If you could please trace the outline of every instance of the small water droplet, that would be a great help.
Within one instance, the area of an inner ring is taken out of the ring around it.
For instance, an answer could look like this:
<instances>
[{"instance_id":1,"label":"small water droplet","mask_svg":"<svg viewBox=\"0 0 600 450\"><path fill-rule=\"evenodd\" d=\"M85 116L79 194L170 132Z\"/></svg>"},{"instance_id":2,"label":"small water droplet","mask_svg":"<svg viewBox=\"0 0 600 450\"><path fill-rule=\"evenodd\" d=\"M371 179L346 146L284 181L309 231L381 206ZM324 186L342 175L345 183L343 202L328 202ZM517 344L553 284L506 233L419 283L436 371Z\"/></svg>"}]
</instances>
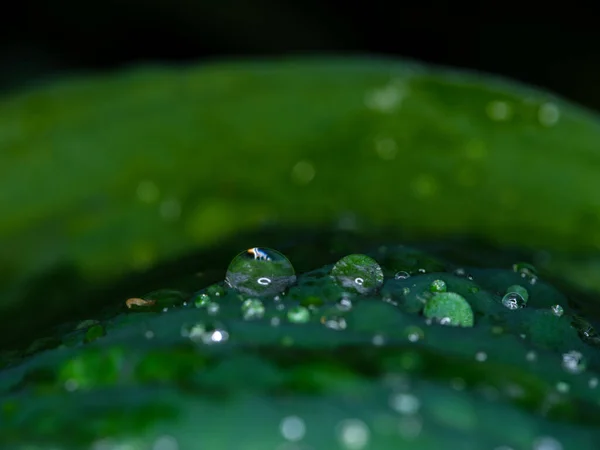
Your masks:
<instances>
[{"instance_id":1,"label":"small water droplet","mask_svg":"<svg viewBox=\"0 0 600 450\"><path fill-rule=\"evenodd\" d=\"M213 316L218 314L220 309L220 305L218 303L214 302L210 302L207 306L206 308L209 315Z\"/></svg>"},{"instance_id":2,"label":"small water droplet","mask_svg":"<svg viewBox=\"0 0 600 450\"><path fill-rule=\"evenodd\" d=\"M405 88L403 84L399 83L391 83L379 88L368 91L365 97L365 103L366 107L383 113L390 113L396 110L400 105L405 95Z\"/></svg>"},{"instance_id":3,"label":"small water droplet","mask_svg":"<svg viewBox=\"0 0 600 450\"><path fill-rule=\"evenodd\" d=\"M593 377L589 379L588 385L591 389L595 389L598 385L599 381L598 378L594 377Z\"/></svg>"},{"instance_id":4,"label":"small water droplet","mask_svg":"<svg viewBox=\"0 0 600 450\"><path fill-rule=\"evenodd\" d=\"M525 357L526 357L526 360L530 362L533 362L537 360L537 354L533 351L528 351Z\"/></svg>"},{"instance_id":5,"label":"small water droplet","mask_svg":"<svg viewBox=\"0 0 600 450\"><path fill-rule=\"evenodd\" d=\"M153 182L149 180L143 180L138 184L136 192L138 198L141 202L146 203L152 203L158 200L160 193L158 186Z\"/></svg>"},{"instance_id":6,"label":"small water droplet","mask_svg":"<svg viewBox=\"0 0 600 450\"><path fill-rule=\"evenodd\" d=\"M559 120L560 116L560 111L557 105L551 102L546 102L539 107L538 114L538 119L541 125L547 127L551 127L557 124Z\"/></svg>"},{"instance_id":7,"label":"small water droplet","mask_svg":"<svg viewBox=\"0 0 600 450\"><path fill-rule=\"evenodd\" d=\"M570 388L569 384L565 382L561 381L558 381L556 385L556 390L560 393L564 394L569 392Z\"/></svg>"},{"instance_id":8,"label":"small water droplet","mask_svg":"<svg viewBox=\"0 0 600 450\"><path fill-rule=\"evenodd\" d=\"M437 293L446 292L447 288L446 284L443 280L437 279L431 282L430 289L429 287L430 292Z\"/></svg>"},{"instance_id":9,"label":"small water droplet","mask_svg":"<svg viewBox=\"0 0 600 450\"><path fill-rule=\"evenodd\" d=\"M309 183L314 179L316 172L315 168L310 162L306 161L300 161L296 163L292 169L291 176L293 181L297 184L301 185L305 185Z\"/></svg>"},{"instance_id":10,"label":"small water droplet","mask_svg":"<svg viewBox=\"0 0 600 450\"><path fill-rule=\"evenodd\" d=\"M376 261L368 256L360 254L353 254L344 257L337 262L332 269L331 274L336 283L342 287L361 294L372 294L378 290L383 284L384 276L381 268Z\"/></svg>"},{"instance_id":11,"label":"small water droplet","mask_svg":"<svg viewBox=\"0 0 600 450\"><path fill-rule=\"evenodd\" d=\"M385 343L385 338L384 336L380 334L377 334L373 336L372 341L373 345L376 346L383 346Z\"/></svg>"},{"instance_id":12,"label":"small water droplet","mask_svg":"<svg viewBox=\"0 0 600 450\"><path fill-rule=\"evenodd\" d=\"M552 312L555 316L560 317L564 314L564 310L562 306L557 304L550 307Z\"/></svg>"},{"instance_id":13,"label":"small water droplet","mask_svg":"<svg viewBox=\"0 0 600 450\"><path fill-rule=\"evenodd\" d=\"M389 161L395 159L398 149L396 142L390 138L380 138L375 141L375 148L378 155L382 160Z\"/></svg>"},{"instance_id":14,"label":"small water droplet","mask_svg":"<svg viewBox=\"0 0 600 450\"><path fill-rule=\"evenodd\" d=\"M331 316L327 317L321 317L321 323L328 328L333 330L340 331L346 329L347 325L345 318L338 316Z\"/></svg>"},{"instance_id":15,"label":"small water droplet","mask_svg":"<svg viewBox=\"0 0 600 450\"><path fill-rule=\"evenodd\" d=\"M299 305L288 310L287 315L288 320L293 323L307 323L310 319L310 313L308 309Z\"/></svg>"},{"instance_id":16,"label":"small water droplet","mask_svg":"<svg viewBox=\"0 0 600 450\"><path fill-rule=\"evenodd\" d=\"M171 198L163 201L160 205L159 210L161 217L166 221L174 221L178 220L181 214L181 206L180 202L176 199Z\"/></svg>"},{"instance_id":17,"label":"small water droplet","mask_svg":"<svg viewBox=\"0 0 600 450\"><path fill-rule=\"evenodd\" d=\"M518 285L512 285L507 288L506 293L506 294L515 293L519 294L523 299L526 303L527 302L529 298L529 294L527 290L527 289L522 286Z\"/></svg>"},{"instance_id":18,"label":"small water droplet","mask_svg":"<svg viewBox=\"0 0 600 450\"><path fill-rule=\"evenodd\" d=\"M280 424L279 428L282 435L285 439L292 442L296 442L302 440L306 432L306 427L303 419L297 416L288 416L283 419Z\"/></svg>"},{"instance_id":19,"label":"small water droplet","mask_svg":"<svg viewBox=\"0 0 600 450\"><path fill-rule=\"evenodd\" d=\"M537 271L533 265L528 263L522 262L517 263L513 264L513 271L521 275L522 279L523 278L537 277Z\"/></svg>"},{"instance_id":20,"label":"small water droplet","mask_svg":"<svg viewBox=\"0 0 600 450\"><path fill-rule=\"evenodd\" d=\"M573 350L563 354L562 357L562 366L566 371L570 373L577 374L583 372L586 368L586 362L582 353Z\"/></svg>"},{"instance_id":21,"label":"small water droplet","mask_svg":"<svg viewBox=\"0 0 600 450\"><path fill-rule=\"evenodd\" d=\"M409 278L410 276L411 275L407 272L405 271L400 271L396 273L394 277L396 280L400 280Z\"/></svg>"},{"instance_id":22,"label":"small water droplet","mask_svg":"<svg viewBox=\"0 0 600 450\"><path fill-rule=\"evenodd\" d=\"M347 450L360 450L366 447L370 438L370 432L368 427L363 421L356 419L349 419L340 423L337 428L339 441Z\"/></svg>"},{"instance_id":23,"label":"small water droplet","mask_svg":"<svg viewBox=\"0 0 600 450\"><path fill-rule=\"evenodd\" d=\"M241 309L244 320L251 320L260 319L264 316L265 308L262 302L258 299L246 299L242 304Z\"/></svg>"},{"instance_id":24,"label":"small water droplet","mask_svg":"<svg viewBox=\"0 0 600 450\"><path fill-rule=\"evenodd\" d=\"M502 305L511 310L515 310L520 309L525 307L526 303L522 296L516 292L512 292L505 295L502 299Z\"/></svg>"},{"instance_id":25,"label":"small water droplet","mask_svg":"<svg viewBox=\"0 0 600 450\"><path fill-rule=\"evenodd\" d=\"M457 268L456 270L455 268L454 274L457 276L462 277L466 275L466 272L464 268Z\"/></svg>"},{"instance_id":26,"label":"small water droplet","mask_svg":"<svg viewBox=\"0 0 600 450\"><path fill-rule=\"evenodd\" d=\"M208 306L211 302L211 300L210 296L205 293L201 293L193 297L193 301L196 308L200 308Z\"/></svg>"},{"instance_id":27,"label":"small water droplet","mask_svg":"<svg viewBox=\"0 0 600 450\"><path fill-rule=\"evenodd\" d=\"M487 355L485 352L481 351L480 351L476 353L475 356L476 361L481 362L483 362L487 360Z\"/></svg>"},{"instance_id":28,"label":"small water droplet","mask_svg":"<svg viewBox=\"0 0 600 450\"><path fill-rule=\"evenodd\" d=\"M263 248L253 248L242 252L234 258L227 269L226 282L229 286L241 293L253 296L266 296L275 295L281 293L295 282L296 278L293 267L287 258L281 253L271 249Z\"/></svg>"},{"instance_id":29,"label":"small water droplet","mask_svg":"<svg viewBox=\"0 0 600 450\"><path fill-rule=\"evenodd\" d=\"M344 311L344 312L352 310L353 304L350 298L346 297L342 297L337 303L337 307L340 311Z\"/></svg>"},{"instance_id":30,"label":"small water droplet","mask_svg":"<svg viewBox=\"0 0 600 450\"><path fill-rule=\"evenodd\" d=\"M486 107L486 112L489 117L494 121L505 121L511 118L512 112L512 107L505 101L495 100L488 103Z\"/></svg>"},{"instance_id":31,"label":"small water droplet","mask_svg":"<svg viewBox=\"0 0 600 450\"><path fill-rule=\"evenodd\" d=\"M65 390L69 392L73 392L77 390L79 387L79 383L76 379L72 378L70 378L65 381L64 386Z\"/></svg>"},{"instance_id":32,"label":"small water droplet","mask_svg":"<svg viewBox=\"0 0 600 450\"><path fill-rule=\"evenodd\" d=\"M222 329L217 329L208 334L210 342L215 343L220 343L224 342L228 340L229 336L228 332Z\"/></svg>"},{"instance_id":33,"label":"small water droplet","mask_svg":"<svg viewBox=\"0 0 600 450\"><path fill-rule=\"evenodd\" d=\"M424 337L424 333L422 329L418 327L414 326L410 326L405 329L404 333L407 337L410 342L417 342L423 339Z\"/></svg>"},{"instance_id":34,"label":"small water droplet","mask_svg":"<svg viewBox=\"0 0 600 450\"><path fill-rule=\"evenodd\" d=\"M559 441L552 437L548 436L537 437L533 443L533 450L563 450L563 446Z\"/></svg>"},{"instance_id":35,"label":"small water droplet","mask_svg":"<svg viewBox=\"0 0 600 450\"><path fill-rule=\"evenodd\" d=\"M154 336L154 332L151 330L147 330L144 334L145 338L148 339L152 339Z\"/></svg>"},{"instance_id":36,"label":"small water droplet","mask_svg":"<svg viewBox=\"0 0 600 450\"><path fill-rule=\"evenodd\" d=\"M421 404L420 400L415 396L411 394L405 393L398 393L392 395L389 400L390 407L401 414L410 415L416 414L419 411Z\"/></svg>"},{"instance_id":37,"label":"small water droplet","mask_svg":"<svg viewBox=\"0 0 600 450\"><path fill-rule=\"evenodd\" d=\"M280 325L281 321L282 320L278 317L272 317L270 321L270 325L274 327L276 327Z\"/></svg>"},{"instance_id":38,"label":"small water droplet","mask_svg":"<svg viewBox=\"0 0 600 450\"><path fill-rule=\"evenodd\" d=\"M157 438L153 445L152 450L178 450L179 446L178 441L172 436L164 435ZM120 448L122 447L117 447Z\"/></svg>"}]
</instances>

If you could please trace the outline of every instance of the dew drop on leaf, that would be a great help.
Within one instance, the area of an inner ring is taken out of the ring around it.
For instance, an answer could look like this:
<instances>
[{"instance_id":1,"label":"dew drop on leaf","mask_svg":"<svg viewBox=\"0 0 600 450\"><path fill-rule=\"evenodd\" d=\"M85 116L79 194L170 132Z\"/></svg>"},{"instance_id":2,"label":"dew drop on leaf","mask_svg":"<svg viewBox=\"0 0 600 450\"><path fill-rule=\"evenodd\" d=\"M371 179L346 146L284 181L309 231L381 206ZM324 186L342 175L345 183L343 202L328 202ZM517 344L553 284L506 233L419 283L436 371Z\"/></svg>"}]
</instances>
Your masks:
<instances>
[{"instance_id":1,"label":"dew drop on leaf","mask_svg":"<svg viewBox=\"0 0 600 450\"><path fill-rule=\"evenodd\" d=\"M295 273L292 265L288 259L278 251L266 248L259 248L255 247L242 252L233 259L227 270L225 282L229 286L242 293L254 296L269 296L279 294L295 283L296 279Z\"/></svg>"},{"instance_id":2,"label":"dew drop on leaf","mask_svg":"<svg viewBox=\"0 0 600 450\"><path fill-rule=\"evenodd\" d=\"M334 266L331 272L332 277L339 286L361 294L373 294L383 285L384 277L382 269L376 261L368 256L360 254L352 254L340 259Z\"/></svg>"}]
</instances>

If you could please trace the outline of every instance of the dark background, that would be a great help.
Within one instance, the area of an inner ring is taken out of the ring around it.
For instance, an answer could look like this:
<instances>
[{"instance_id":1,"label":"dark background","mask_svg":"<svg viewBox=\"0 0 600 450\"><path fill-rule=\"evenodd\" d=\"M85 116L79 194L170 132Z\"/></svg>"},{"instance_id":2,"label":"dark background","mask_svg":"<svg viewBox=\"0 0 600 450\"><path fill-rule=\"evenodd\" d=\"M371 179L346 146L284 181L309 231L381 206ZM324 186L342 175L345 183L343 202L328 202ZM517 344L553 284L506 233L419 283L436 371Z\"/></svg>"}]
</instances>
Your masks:
<instances>
[{"instance_id":1,"label":"dark background","mask_svg":"<svg viewBox=\"0 0 600 450\"><path fill-rule=\"evenodd\" d=\"M478 7L461 8L459 3L423 2L408 4L378 0L352 3L310 0L295 3L278 0L209 0L122 0L56 1L26 0L14 4L0 14L0 90L11 90L21 85L70 72L106 71L142 62L184 63L212 59L315 53L372 54L409 57L434 63L469 68L502 75L545 88L596 110L600 110L600 60L599 55L600 27L594 25L592 12L586 24L583 9L578 20L569 21L560 9L545 4L536 21L520 20L526 7L510 9L503 3L487 2ZM540 17L556 17L551 21Z\"/></svg>"}]
</instances>

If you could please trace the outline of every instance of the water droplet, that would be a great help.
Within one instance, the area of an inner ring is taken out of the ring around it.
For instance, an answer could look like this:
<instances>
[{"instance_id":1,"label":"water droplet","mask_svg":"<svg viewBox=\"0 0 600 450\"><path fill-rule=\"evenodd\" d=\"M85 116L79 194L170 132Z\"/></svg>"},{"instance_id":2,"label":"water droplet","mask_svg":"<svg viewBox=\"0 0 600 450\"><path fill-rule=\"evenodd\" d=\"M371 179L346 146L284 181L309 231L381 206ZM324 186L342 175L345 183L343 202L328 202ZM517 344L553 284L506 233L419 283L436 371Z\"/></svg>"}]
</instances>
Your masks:
<instances>
[{"instance_id":1,"label":"water droplet","mask_svg":"<svg viewBox=\"0 0 600 450\"><path fill-rule=\"evenodd\" d=\"M438 321L440 324L447 325L468 327L472 327L474 323L474 319L472 310L468 302L459 294L451 292L437 293L429 299L425 305L423 312L426 318Z\"/></svg>"},{"instance_id":2,"label":"water droplet","mask_svg":"<svg viewBox=\"0 0 600 450\"><path fill-rule=\"evenodd\" d=\"M537 354L533 351L528 351L526 355L526 360L530 362L533 362L537 360Z\"/></svg>"},{"instance_id":3,"label":"water droplet","mask_svg":"<svg viewBox=\"0 0 600 450\"><path fill-rule=\"evenodd\" d=\"M464 268L457 268L456 270L455 268L454 274L459 277L464 277L466 274L466 272Z\"/></svg>"},{"instance_id":4,"label":"water droplet","mask_svg":"<svg viewBox=\"0 0 600 450\"><path fill-rule=\"evenodd\" d=\"M342 287L356 292L362 294L371 294L377 291L382 285L384 280L384 276L381 268L375 260L365 255L359 254L353 254L344 257L337 262L332 269L331 274L337 284Z\"/></svg>"},{"instance_id":5,"label":"water droplet","mask_svg":"<svg viewBox=\"0 0 600 450\"><path fill-rule=\"evenodd\" d=\"M76 379L72 378L70 378L65 381L64 386L65 390L69 392L73 392L77 390L79 387L79 383Z\"/></svg>"},{"instance_id":6,"label":"water droplet","mask_svg":"<svg viewBox=\"0 0 600 450\"><path fill-rule=\"evenodd\" d=\"M157 438L153 445L152 450L178 450L179 448L178 441L172 436L165 435Z\"/></svg>"},{"instance_id":7,"label":"water droplet","mask_svg":"<svg viewBox=\"0 0 600 450\"><path fill-rule=\"evenodd\" d=\"M541 105L538 111L538 119L541 125L548 127L552 127L558 123L560 117L560 113L559 109L557 105L551 102L548 102Z\"/></svg>"},{"instance_id":8,"label":"water droplet","mask_svg":"<svg viewBox=\"0 0 600 450\"><path fill-rule=\"evenodd\" d=\"M565 382L561 381L558 381L556 385L556 390L560 393L565 394L569 392L570 388L569 384Z\"/></svg>"},{"instance_id":9,"label":"water droplet","mask_svg":"<svg viewBox=\"0 0 600 450\"><path fill-rule=\"evenodd\" d=\"M167 221L175 221L180 218L181 212L181 206L180 202L176 199L171 199L164 200L161 204L159 208L159 212L162 218Z\"/></svg>"},{"instance_id":10,"label":"water droplet","mask_svg":"<svg viewBox=\"0 0 600 450\"><path fill-rule=\"evenodd\" d=\"M586 362L581 352L575 351L570 351L563 354L562 357L562 366L566 371L570 373L577 374L583 372L586 368Z\"/></svg>"},{"instance_id":11,"label":"water droplet","mask_svg":"<svg viewBox=\"0 0 600 450\"><path fill-rule=\"evenodd\" d=\"M154 338L155 333L151 330L147 330L144 334L144 336L146 339L150 339Z\"/></svg>"},{"instance_id":12,"label":"water droplet","mask_svg":"<svg viewBox=\"0 0 600 450\"><path fill-rule=\"evenodd\" d=\"M306 161L299 161L293 166L291 174L292 180L296 183L300 185L305 185L309 183L314 179L316 172L314 166L310 162Z\"/></svg>"},{"instance_id":13,"label":"water droplet","mask_svg":"<svg viewBox=\"0 0 600 450\"><path fill-rule=\"evenodd\" d=\"M208 306L211 302L211 300L210 296L205 293L201 293L193 297L192 301L193 301L196 308L200 308Z\"/></svg>"},{"instance_id":14,"label":"water droplet","mask_svg":"<svg viewBox=\"0 0 600 450\"><path fill-rule=\"evenodd\" d=\"M265 308L262 302L258 299L248 299L243 302L241 307L243 318L247 320L261 319L264 315L265 311Z\"/></svg>"},{"instance_id":15,"label":"water droplet","mask_svg":"<svg viewBox=\"0 0 600 450\"><path fill-rule=\"evenodd\" d=\"M411 275L407 272L405 271L400 271L396 273L394 277L396 280L400 280L409 278L410 276Z\"/></svg>"},{"instance_id":16,"label":"water droplet","mask_svg":"<svg viewBox=\"0 0 600 450\"><path fill-rule=\"evenodd\" d=\"M560 317L564 314L564 310L562 306L557 304L550 307L552 312L555 316Z\"/></svg>"},{"instance_id":17,"label":"water droplet","mask_svg":"<svg viewBox=\"0 0 600 450\"><path fill-rule=\"evenodd\" d=\"M384 113L390 113L396 110L400 106L401 102L405 95L405 88L403 84L395 83L391 83L381 88L375 89L368 92L365 97L365 104L368 108Z\"/></svg>"},{"instance_id":18,"label":"water droplet","mask_svg":"<svg viewBox=\"0 0 600 450\"><path fill-rule=\"evenodd\" d=\"M215 296L218 297L222 296L225 292L223 288L223 287L218 284L213 284L206 289L207 294L211 296Z\"/></svg>"},{"instance_id":19,"label":"water droplet","mask_svg":"<svg viewBox=\"0 0 600 450\"><path fill-rule=\"evenodd\" d=\"M492 120L497 121L506 121L511 117L512 113L512 108L506 101L495 100L488 103L486 107L486 113Z\"/></svg>"},{"instance_id":20,"label":"water droplet","mask_svg":"<svg viewBox=\"0 0 600 450\"><path fill-rule=\"evenodd\" d=\"M188 338L195 343L213 344L226 342L229 338L229 333L224 328L216 326L208 326L202 323L197 323L190 326L186 325L182 326L181 331L182 337Z\"/></svg>"},{"instance_id":21,"label":"water droplet","mask_svg":"<svg viewBox=\"0 0 600 450\"><path fill-rule=\"evenodd\" d=\"M522 296L516 292L512 292L505 295L502 299L502 305L511 310L516 310L525 307L526 303Z\"/></svg>"},{"instance_id":22,"label":"water droplet","mask_svg":"<svg viewBox=\"0 0 600 450\"><path fill-rule=\"evenodd\" d=\"M411 394L405 393L399 393L391 396L389 400L390 407L401 414L410 415L416 414L420 408L421 404L420 400L415 396Z\"/></svg>"},{"instance_id":23,"label":"water droplet","mask_svg":"<svg viewBox=\"0 0 600 450\"><path fill-rule=\"evenodd\" d=\"M552 437L548 436L543 436L537 438L533 443L533 450L563 450L563 446L559 441Z\"/></svg>"},{"instance_id":24,"label":"water droplet","mask_svg":"<svg viewBox=\"0 0 600 450\"><path fill-rule=\"evenodd\" d=\"M442 280L437 279L437 280L432 281L429 290L434 293L439 293L446 292L447 288L446 283Z\"/></svg>"},{"instance_id":25,"label":"water droplet","mask_svg":"<svg viewBox=\"0 0 600 450\"><path fill-rule=\"evenodd\" d=\"M349 450L360 450L366 447L369 441L370 435L369 429L363 421L356 419L349 419L342 422L338 426L338 438L342 445Z\"/></svg>"},{"instance_id":26,"label":"water droplet","mask_svg":"<svg viewBox=\"0 0 600 450\"><path fill-rule=\"evenodd\" d=\"M288 416L283 419L280 424L279 428L282 435L285 439L292 442L296 442L302 440L306 432L306 427L303 419L297 416Z\"/></svg>"},{"instance_id":27,"label":"water droplet","mask_svg":"<svg viewBox=\"0 0 600 450\"><path fill-rule=\"evenodd\" d=\"M228 340L229 336L228 332L222 329L216 329L208 334L208 340L211 342L205 342L208 343L220 343L224 342Z\"/></svg>"},{"instance_id":28,"label":"water droplet","mask_svg":"<svg viewBox=\"0 0 600 450\"><path fill-rule=\"evenodd\" d=\"M437 192L438 188L437 182L435 178L427 174L420 174L415 177L411 182L410 186L414 196L420 199L423 199L431 197Z\"/></svg>"},{"instance_id":29,"label":"water droplet","mask_svg":"<svg viewBox=\"0 0 600 450\"><path fill-rule=\"evenodd\" d=\"M537 277L537 272L534 266L528 263L521 262L513 264L513 271L520 274L522 278L535 277Z\"/></svg>"},{"instance_id":30,"label":"water droplet","mask_svg":"<svg viewBox=\"0 0 600 450\"><path fill-rule=\"evenodd\" d=\"M304 307L300 306L296 306L289 309L287 313L287 317L290 322L295 323L307 323L310 319L310 313L308 309Z\"/></svg>"},{"instance_id":31,"label":"water droplet","mask_svg":"<svg viewBox=\"0 0 600 450\"><path fill-rule=\"evenodd\" d=\"M152 203L158 200L160 194L158 186L154 182L147 180L143 180L138 184L136 192L138 198L141 202L146 203Z\"/></svg>"},{"instance_id":32,"label":"water droplet","mask_svg":"<svg viewBox=\"0 0 600 450\"><path fill-rule=\"evenodd\" d=\"M351 299L347 297L342 297L337 303L337 308L341 311L345 311L343 312L349 311L352 309L353 305Z\"/></svg>"},{"instance_id":33,"label":"water droplet","mask_svg":"<svg viewBox=\"0 0 600 450\"><path fill-rule=\"evenodd\" d=\"M327 317L321 317L321 323L328 328L333 330L340 331L346 329L347 325L345 318L338 316L331 316Z\"/></svg>"},{"instance_id":34,"label":"water droplet","mask_svg":"<svg viewBox=\"0 0 600 450\"><path fill-rule=\"evenodd\" d=\"M424 337L424 333L422 329L418 327L414 326L410 326L406 328L404 332L410 342L417 342L423 339Z\"/></svg>"},{"instance_id":35,"label":"water droplet","mask_svg":"<svg viewBox=\"0 0 600 450\"><path fill-rule=\"evenodd\" d=\"M281 253L271 249L261 248L252 248L241 253L234 258L228 267L225 281L231 287L242 293L254 296L267 296L281 293L295 282L296 278L293 267L287 258Z\"/></svg>"},{"instance_id":36,"label":"water droplet","mask_svg":"<svg viewBox=\"0 0 600 450\"><path fill-rule=\"evenodd\" d=\"M270 325L274 327L276 327L280 325L281 321L282 320L278 317L272 317L270 321Z\"/></svg>"},{"instance_id":37,"label":"water droplet","mask_svg":"<svg viewBox=\"0 0 600 450\"><path fill-rule=\"evenodd\" d=\"M395 159L398 150L396 142L390 138L380 138L375 141L375 145L376 151L379 157L383 160L389 161Z\"/></svg>"},{"instance_id":38,"label":"water droplet","mask_svg":"<svg viewBox=\"0 0 600 450\"><path fill-rule=\"evenodd\" d=\"M483 362L487 360L487 355L485 352L481 351L480 351L476 353L475 356L476 361L481 362Z\"/></svg>"},{"instance_id":39,"label":"water droplet","mask_svg":"<svg viewBox=\"0 0 600 450\"><path fill-rule=\"evenodd\" d=\"M207 306L206 308L209 315L213 316L218 314L220 309L220 305L219 304L214 302L210 302Z\"/></svg>"},{"instance_id":40,"label":"water droplet","mask_svg":"<svg viewBox=\"0 0 600 450\"><path fill-rule=\"evenodd\" d=\"M599 381L598 378L594 377L593 377L589 379L588 385L591 389L595 389L598 385Z\"/></svg>"},{"instance_id":41,"label":"water droplet","mask_svg":"<svg viewBox=\"0 0 600 450\"><path fill-rule=\"evenodd\" d=\"M385 343L385 338L384 336L380 334L377 334L373 336L372 341L373 345L376 346L383 346Z\"/></svg>"},{"instance_id":42,"label":"water droplet","mask_svg":"<svg viewBox=\"0 0 600 450\"><path fill-rule=\"evenodd\" d=\"M515 293L519 294L523 299L526 303L527 302L529 298L529 294L527 290L527 289L522 286L518 285L512 285L507 288L506 293L506 294Z\"/></svg>"}]
</instances>

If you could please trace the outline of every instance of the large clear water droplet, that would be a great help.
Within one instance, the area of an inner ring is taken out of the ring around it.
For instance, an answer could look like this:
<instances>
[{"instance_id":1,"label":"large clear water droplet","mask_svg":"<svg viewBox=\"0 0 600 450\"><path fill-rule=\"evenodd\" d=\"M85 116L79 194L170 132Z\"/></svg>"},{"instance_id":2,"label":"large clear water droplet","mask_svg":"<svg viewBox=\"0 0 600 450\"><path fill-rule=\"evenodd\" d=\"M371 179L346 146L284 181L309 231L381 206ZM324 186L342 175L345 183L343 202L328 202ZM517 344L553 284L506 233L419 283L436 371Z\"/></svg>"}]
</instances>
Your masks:
<instances>
[{"instance_id":1,"label":"large clear water droplet","mask_svg":"<svg viewBox=\"0 0 600 450\"><path fill-rule=\"evenodd\" d=\"M341 259L334 265L331 274L337 284L342 287L351 290L360 294L371 294L377 291L383 285L384 277L382 269L376 261L368 256L360 254L352 254Z\"/></svg>"},{"instance_id":2,"label":"large clear water droplet","mask_svg":"<svg viewBox=\"0 0 600 450\"><path fill-rule=\"evenodd\" d=\"M291 263L284 255L277 251L265 248L253 248L242 252L233 259L228 268L225 281L231 287L242 293L254 296L266 296L275 295L282 292L297 281L294 270Z\"/></svg>"},{"instance_id":3,"label":"large clear water droplet","mask_svg":"<svg viewBox=\"0 0 600 450\"><path fill-rule=\"evenodd\" d=\"M511 310L516 310L525 307L526 303L523 297L519 294L515 292L511 292L507 294L502 298L502 305Z\"/></svg>"}]
</instances>

